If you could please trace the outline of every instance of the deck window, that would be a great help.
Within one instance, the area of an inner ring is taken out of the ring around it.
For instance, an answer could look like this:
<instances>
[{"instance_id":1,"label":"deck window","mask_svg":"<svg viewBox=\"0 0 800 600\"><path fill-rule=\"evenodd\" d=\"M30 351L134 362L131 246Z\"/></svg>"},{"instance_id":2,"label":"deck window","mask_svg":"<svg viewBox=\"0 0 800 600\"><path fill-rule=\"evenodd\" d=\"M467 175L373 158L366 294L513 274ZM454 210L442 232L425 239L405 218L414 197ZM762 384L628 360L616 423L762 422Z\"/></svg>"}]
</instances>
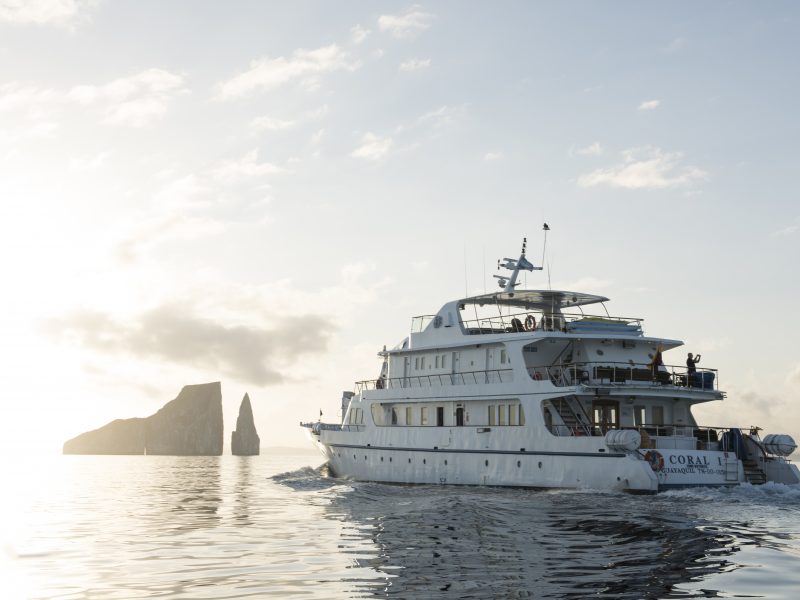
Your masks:
<instances>
[{"instance_id":1,"label":"deck window","mask_svg":"<svg viewBox=\"0 0 800 600\"><path fill-rule=\"evenodd\" d=\"M525 417L523 407L520 403L519 408L519 425L521 426L525 425Z\"/></svg>"},{"instance_id":2,"label":"deck window","mask_svg":"<svg viewBox=\"0 0 800 600\"><path fill-rule=\"evenodd\" d=\"M420 419L421 425L428 425L428 408L426 407L421 407L420 410Z\"/></svg>"},{"instance_id":3,"label":"deck window","mask_svg":"<svg viewBox=\"0 0 800 600\"><path fill-rule=\"evenodd\" d=\"M653 406L651 410L652 418L652 424L659 426L664 424L664 410L662 406Z\"/></svg>"},{"instance_id":4,"label":"deck window","mask_svg":"<svg viewBox=\"0 0 800 600\"><path fill-rule=\"evenodd\" d=\"M406 418L405 424L408 425L412 425L413 415L412 407L406 407L405 412L405 420Z\"/></svg>"},{"instance_id":5,"label":"deck window","mask_svg":"<svg viewBox=\"0 0 800 600\"><path fill-rule=\"evenodd\" d=\"M509 425L517 425L517 406L512 404L508 406L509 416Z\"/></svg>"},{"instance_id":6,"label":"deck window","mask_svg":"<svg viewBox=\"0 0 800 600\"><path fill-rule=\"evenodd\" d=\"M505 364L510 361L508 361L507 351L505 349L501 349L500 354L500 362L501 364Z\"/></svg>"},{"instance_id":7,"label":"deck window","mask_svg":"<svg viewBox=\"0 0 800 600\"><path fill-rule=\"evenodd\" d=\"M506 417L505 412L506 406L502 404L498 406L498 425L502 425L501 426L506 424Z\"/></svg>"},{"instance_id":8,"label":"deck window","mask_svg":"<svg viewBox=\"0 0 800 600\"><path fill-rule=\"evenodd\" d=\"M437 421L436 424L440 427L444 426L444 407L440 406L439 405L436 409L437 418L436 416Z\"/></svg>"},{"instance_id":9,"label":"deck window","mask_svg":"<svg viewBox=\"0 0 800 600\"><path fill-rule=\"evenodd\" d=\"M646 410L644 406L635 406L633 410L634 410L634 424L636 427L640 427L644 425L646 421Z\"/></svg>"},{"instance_id":10,"label":"deck window","mask_svg":"<svg viewBox=\"0 0 800 600\"><path fill-rule=\"evenodd\" d=\"M397 425L398 423L398 409L394 407L392 407L391 412L391 424L393 425Z\"/></svg>"},{"instance_id":11,"label":"deck window","mask_svg":"<svg viewBox=\"0 0 800 600\"><path fill-rule=\"evenodd\" d=\"M490 426L495 425L495 406L493 405L489 405L488 408L488 423Z\"/></svg>"}]
</instances>

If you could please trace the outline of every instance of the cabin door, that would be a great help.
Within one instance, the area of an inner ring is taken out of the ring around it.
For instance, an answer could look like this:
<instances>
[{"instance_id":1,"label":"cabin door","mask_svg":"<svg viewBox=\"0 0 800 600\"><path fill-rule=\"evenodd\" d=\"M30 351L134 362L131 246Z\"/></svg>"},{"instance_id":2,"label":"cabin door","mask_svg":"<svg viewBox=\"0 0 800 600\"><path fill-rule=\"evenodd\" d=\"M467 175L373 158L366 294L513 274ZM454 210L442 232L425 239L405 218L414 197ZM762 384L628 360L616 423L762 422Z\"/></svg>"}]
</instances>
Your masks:
<instances>
[{"instance_id":1,"label":"cabin door","mask_svg":"<svg viewBox=\"0 0 800 600\"><path fill-rule=\"evenodd\" d=\"M408 387L408 379L410 372L410 357L406 356L404 359L403 374L402 387Z\"/></svg>"},{"instance_id":2,"label":"cabin door","mask_svg":"<svg viewBox=\"0 0 800 600\"><path fill-rule=\"evenodd\" d=\"M457 427L464 427L464 407L462 403L457 403L455 411L455 423Z\"/></svg>"},{"instance_id":3,"label":"cabin door","mask_svg":"<svg viewBox=\"0 0 800 600\"><path fill-rule=\"evenodd\" d=\"M451 369L451 377L453 385L465 383L461 380L460 371L460 367L459 363L460 359L460 352L452 352Z\"/></svg>"},{"instance_id":4,"label":"cabin door","mask_svg":"<svg viewBox=\"0 0 800 600\"><path fill-rule=\"evenodd\" d=\"M619 402L611 400L595 400L592 404L593 427L598 428L604 434L611 429L619 429Z\"/></svg>"}]
</instances>

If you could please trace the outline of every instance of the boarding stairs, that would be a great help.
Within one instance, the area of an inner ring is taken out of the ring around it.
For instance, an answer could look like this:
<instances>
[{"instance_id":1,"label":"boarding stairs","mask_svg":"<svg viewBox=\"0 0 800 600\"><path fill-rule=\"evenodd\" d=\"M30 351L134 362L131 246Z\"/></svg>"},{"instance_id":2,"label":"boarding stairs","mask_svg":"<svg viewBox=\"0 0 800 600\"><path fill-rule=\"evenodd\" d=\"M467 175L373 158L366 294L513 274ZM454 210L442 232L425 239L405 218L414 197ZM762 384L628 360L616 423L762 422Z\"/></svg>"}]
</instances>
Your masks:
<instances>
[{"instance_id":1,"label":"boarding stairs","mask_svg":"<svg viewBox=\"0 0 800 600\"><path fill-rule=\"evenodd\" d=\"M568 435L592 435L590 422L579 400L573 396L562 397L550 399L550 402L563 423L564 429L564 433Z\"/></svg>"},{"instance_id":2,"label":"boarding stairs","mask_svg":"<svg viewBox=\"0 0 800 600\"><path fill-rule=\"evenodd\" d=\"M751 431L751 435L744 435L743 437L745 444L745 455L742 460L744 471L746 481L753 485L763 485L767 480L765 469L766 452L758 439L753 436Z\"/></svg>"}]
</instances>

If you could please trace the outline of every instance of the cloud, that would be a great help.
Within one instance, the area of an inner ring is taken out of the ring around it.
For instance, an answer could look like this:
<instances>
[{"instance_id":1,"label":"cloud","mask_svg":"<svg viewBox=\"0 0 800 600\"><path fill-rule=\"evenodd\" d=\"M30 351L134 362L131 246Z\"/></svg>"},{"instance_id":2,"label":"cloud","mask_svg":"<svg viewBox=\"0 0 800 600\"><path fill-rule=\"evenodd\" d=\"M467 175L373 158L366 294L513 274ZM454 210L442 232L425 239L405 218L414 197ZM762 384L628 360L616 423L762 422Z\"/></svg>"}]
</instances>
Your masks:
<instances>
[{"instance_id":1,"label":"cloud","mask_svg":"<svg viewBox=\"0 0 800 600\"><path fill-rule=\"evenodd\" d=\"M258 131L262 131L266 130L273 131L288 129L296 125L297 122L293 120L283 120L274 118L267 116L261 116L251 120L251 129Z\"/></svg>"},{"instance_id":2,"label":"cloud","mask_svg":"<svg viewBox=\"0 0 800 600\"><path fill-rule=\"evenodd\" d=\"M77 157L70 160L70 169L77 171L93 171L101 169L104 165L109 155L107 152L102 152L92 157Z\"/></svg>"},{"instance_id":3,"label":"cloud","mask_svg":"<svg viewBox=\"0 0 800 600\"><path fill-rule=\"evenodd\" d=\"M370 30L362 27L359 23L351 28L351 39L353 43L357 45L362 43L370 33Z\"/></svg>"},{"instance_id":4,"label":"cloud","mask_svg":"<svg viewBox=\"0 0 800 600\"><path fill-rule=\"evenodd\" d=\"M685 185L708 179L707 173L694 166L681 167L679 164L683 155L679 153L667 153L658 148L648 146L624 150L622 162L606 169L599 169L578 178L578 185L585 188L603 185L628 189L660 189Z\"/></svg>"},{"instance_id":5,"label":"cloud","mask_svg":"<svg viewBox=\"0 0 800 600\"><path fill-rule=\"evenodd\" d=\"M257 178L279 173L283 172L284 169L272 163L258 161L258 150L254 149L238 159L231 159L223 161L215 168L212 171L214 178L221 181L230 182L235 182L252 178Z\"/></svg>"},{"instance_id":6,"label":"cloud","mask_svg":"<svg viewBox=\"0 0 800 600\"><path fill-rule=\"evenodd\" d=\"M368 131L362 138L360 146L351 153L353 157L376 161L382 158L389 152L393 145L393 140L389 137L381 138Z\"/></svg>"},{"instance_id":7,"label":"cloud","mask_svg":"<svg viewBox=\"0 0 800 600\"><path fill-rule=\"evenodd\" d=\"M657 99L652 100L644 101L638 106L638 111L645 111L654 110L660 106L661 101Z\"/></svg>"},{"instance_id":8,"label":"cloud","mask_svg":"<svg viewBox=\"0 0 800 600\"><path fill-rule=\"evenodd\" d=\"M45 89L14 82L0 86L0 111L24 110L30 117L36 118L65 107L74 106L95 107L101 110L106 123L139 127L145 126L164 117L169 104L176 96L188 93L182 76L162 69L151 68L129 76L116 79L101 85L77 85L67 90Z\"/></svg>"},{"instance_id":9,"label":"cloud","mask_svg":"<svg viewBox=\"0 0 800 600\"><path fill-rule=\"evenodd\" d=\"M557 290L571 291L592 293L609 288L614 284L612 280L596 278L597 277L588 276L573 280L552 282L551 287Z\"/></svg>"},{"instance_id":10,"label":"cloud","mask_svg":"<svg viewBox=\"0 0 800 600\"><path fill-rule=\"evenodd\" d=\"M268 91L297 80L309 87L318 86L318 77L325 73L340 71L353 71L359 67L358 62L351 60L348 53L339 48L336 43L313 50L297 49L289 58L285 57L272 58L266 57L253 60L247 70L220 84L220 92L223 99L241 98L257 91Z\"/></svg>"},{"instance_id":11,"label":"cloud","mask_svg":"<svg viewBox=\"0 0 800 600\"><path fill-rule=\"evenodd\" d=\"M78 17L80 13L97 4L96 0L0 0L0 21L7 21L18 24L55 25L68 25Z\"/></svg>"},{"instance_id":12,"label":"cloud","mask_svg":"<svg viewBox=\"0 0 800 600\"><path fill-rule=\"evenodd\" d=\"M286 381L285 368L291 366L305 355L325 352L335 326L327 317L312 314L276 319L277 324L253 323L228 323L198 315L194 305L166 304L124 319L99 311L76 311L45 323L45 330L59 339L72 342L96 352L126 354L145 360L167 361L201 370L214 370L242 382L258 385L269 385Z\"/></svg>"},{"instance_id":13,"label":"cloud","mask_svg":"<svg viewBox=\"0 0 800 600\"><path fill-rule=\"evenodd\" d=\"M682 50L688 46L688 39L681 37L679 37L674 39L666 46L663 49L664 52L669 54L676 53Z\"/></svg>"},{"instance_id":14,"label":"cloud","mask_svg":"<svg viewBox=\"0 0 800 600\"><path fill-rule=\"evenodd\" d=\"M410 59L400 64L399 68L401 71L408 72L420 70L425 69L429 67L431 63L431 59Z\"/></svg>"},{"instance_id":15,"label":"cloud","mask_svg":"<svg viewBox=\"0 0 800 600\"><path fill-rule=\"evenodd\" d=\"M381 31L388 32L395 37L400 38L412 37L429 28L435 15L421 11L419 5L414 5L403 14L399 15L381 15L378 19L378 26Z\"/></svg>"},{"instance_id":16,"label":"cloud","mask_svg":"<svg viewBox=\"0 0 800 600\"><path fill-rule=\"evenodd\" d=\"M598 156L603 154L604 150L599 142L595 142L585 147L576 149L575 153L579 155L594 156Z\"/></svg>"},{"instance_id":17,"label":"cloud","mask_svg":"<svg viewBox=\"0 0 800 600\"><path fill-rule=\"evenodd\" d=\"M800 388L800 363L798 363L794 370L790 372L786 379L786 385L790 387Z\"/></svg>"},{"instance_id":18,"label":"cloud","mask_svg":"<svg viewBox=\"0 0 800 600\"><path fill-rule=\"evenodd\" d=\"M780 229L775 231L771 234L773 237L777 237L788 236L793 235L799 231L800 231L800 225L794 224Z\"/></svg>"},{"instance_id":19,"label":"cloud","mask_svg":"<svg viewBox=\"0 0 800 600\"><path fill-rule=\"evenodd\" d=\"M436 127L441 127L449 125L464 117L466 113L466 106L458 106L452 107L444 105L437 109L426 113L419 117L418 122L422 124L430 124Z\"/></svg>"},{"instance_id":20,"label":"cloud","mask_svg":"<svg viewBox=\"0 0 800 600\"><path fill-rule=\"evenodd\" d=\"M489 152L484 155L483 159L486 161L495 161L499 160L503 158L503 153L501 152Z\"/></svg>"},{"instance_id":21,"label":"cloud","mask_svg":"<svg viewBox=\"0 0 800 600\"><path fill-rule=\"evenodd\" d=\"M253 133L257 133L263 131L276 131L290 129L304 122L320 119L329 114L329 106L326 104L315 109L307 111L292 119L281 119L266 115L260 116L253 119L250 123L250 128Z\"/></svg>"}]
</instances>

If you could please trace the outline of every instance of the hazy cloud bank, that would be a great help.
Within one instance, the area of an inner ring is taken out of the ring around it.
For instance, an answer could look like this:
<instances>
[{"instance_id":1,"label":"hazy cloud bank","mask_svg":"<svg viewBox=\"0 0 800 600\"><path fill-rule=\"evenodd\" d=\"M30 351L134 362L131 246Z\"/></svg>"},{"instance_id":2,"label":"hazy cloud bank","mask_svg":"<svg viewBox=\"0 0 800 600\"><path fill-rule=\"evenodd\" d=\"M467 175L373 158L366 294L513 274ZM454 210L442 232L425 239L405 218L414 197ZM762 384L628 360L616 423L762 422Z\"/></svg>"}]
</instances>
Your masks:
<instances>
[{"instance_id":1,"label":"hazy cloud bank","mask_svg":"<svg viewBox=\"0 0 800 600\"><path fill-rule=\"evenodd\" d=\"M281 319L276 325L226 324L195 315L191 308L183 305L164 305L124 320L100 311L76 311L45 323L45 330L62 341L73 342L96 352L127 354L143 360L163 360L202 370L213 370L242 382L263 385L277 384L287 380L284 370L306 355L325 351L335 327L331 321L319 315L307 315Z\"/></svg>"}]
</instances>

